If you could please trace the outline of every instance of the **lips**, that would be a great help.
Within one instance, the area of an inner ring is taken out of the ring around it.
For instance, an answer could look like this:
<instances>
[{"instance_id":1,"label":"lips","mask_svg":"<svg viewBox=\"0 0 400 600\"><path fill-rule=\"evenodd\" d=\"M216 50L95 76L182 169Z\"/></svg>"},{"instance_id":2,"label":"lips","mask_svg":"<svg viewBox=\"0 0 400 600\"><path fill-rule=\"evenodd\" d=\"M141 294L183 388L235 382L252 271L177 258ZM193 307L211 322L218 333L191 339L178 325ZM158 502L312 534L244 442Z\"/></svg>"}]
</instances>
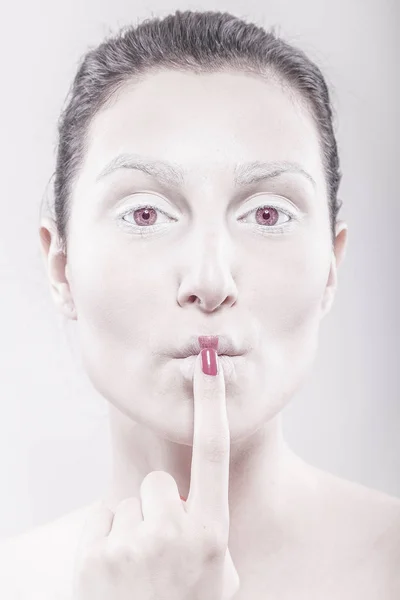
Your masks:
<instances>
[{"instance_id":1,"label":"lips","mask_svg":"<svg viewBox=\"0 0 400 600\"><path fill-rule=\"evenodd\" d=\"M198 339L201 349L208 348L212 348L216 350L217 351L218 350L218 346L219 340L218 336L199 336Z\"/></svg>"},{"instance_id":2,"label":"lips","mask_svg":"<svg viewBox=\"0 0 400 600\"><path fill-rule=\"evenodd\" d=\"M176 358L185 358L193 355L197 355L204 348L213 348L217 351L218 355L237 356L244 354L244 350L236 344L234 343L233 338L227 335L221 334L219 335L194 335L188 338L188 340L172 352L173 356Z\"/></svg>"}]
</instances>

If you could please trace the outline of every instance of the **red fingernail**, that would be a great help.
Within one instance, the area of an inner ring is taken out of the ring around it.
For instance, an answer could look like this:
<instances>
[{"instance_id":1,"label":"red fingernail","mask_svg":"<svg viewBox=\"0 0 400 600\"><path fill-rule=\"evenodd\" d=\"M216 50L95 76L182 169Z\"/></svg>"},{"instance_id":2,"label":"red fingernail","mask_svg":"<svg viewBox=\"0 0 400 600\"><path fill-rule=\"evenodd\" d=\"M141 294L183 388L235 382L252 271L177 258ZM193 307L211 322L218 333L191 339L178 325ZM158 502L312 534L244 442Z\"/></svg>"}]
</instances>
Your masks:
<instances>
[{"instance_id":1,"label":"red fingernail","mask_svg":"<svg viewBox=\"0 0 400 600\"><path fill-rule=\"evenodd\" d=\"M217 355L215 349L211 348L205 348L201 350L202 364L202 369L204 374L215 376L217 375Z\"/></svg>"}]
</instances>

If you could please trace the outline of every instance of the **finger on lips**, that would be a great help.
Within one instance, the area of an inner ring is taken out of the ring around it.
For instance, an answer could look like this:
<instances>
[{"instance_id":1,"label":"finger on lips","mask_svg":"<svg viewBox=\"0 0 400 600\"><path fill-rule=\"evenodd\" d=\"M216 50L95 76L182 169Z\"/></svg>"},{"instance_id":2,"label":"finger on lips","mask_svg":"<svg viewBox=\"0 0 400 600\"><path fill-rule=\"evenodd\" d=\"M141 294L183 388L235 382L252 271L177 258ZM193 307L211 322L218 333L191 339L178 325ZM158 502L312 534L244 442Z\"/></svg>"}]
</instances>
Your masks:
<instances>
[{"instance_id":1,"label":"finger on lips","mask_svg":"<svg viewBox=\"0 0 400 600\"><path fill-rule=\"evenodd\" d=\"M203 350L197 357L195 365L193 386L194 400L194 430L189 500L191 509L214 521L227 522L229 514L228 499L230 444L230 436L226 405L225 386L223 370L220 366L218 356L214 349ZM213 368L214 363L217 368L215 376L206 375L203 370L203 365Z\"/></svg>"}]
</instances>

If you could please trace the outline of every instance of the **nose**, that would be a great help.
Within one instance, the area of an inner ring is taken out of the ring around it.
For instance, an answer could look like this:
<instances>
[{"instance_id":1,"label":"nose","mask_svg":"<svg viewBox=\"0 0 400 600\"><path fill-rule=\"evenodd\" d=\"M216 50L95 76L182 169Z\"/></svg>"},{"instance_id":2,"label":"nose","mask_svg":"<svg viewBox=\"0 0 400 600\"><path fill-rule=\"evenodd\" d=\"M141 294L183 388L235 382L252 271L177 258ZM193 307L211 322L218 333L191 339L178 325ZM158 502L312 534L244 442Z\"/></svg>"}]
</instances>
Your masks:
<instances>
[{"instance_id":1,"label":"nose","mask_svg":"<svg viewBox=\"0 0 400 600\"><path fill-rule=\"evenodd\" d=\"M237 287L232 274L232 270L234 259L234 249L227 230L222 220L216 215L215 220L211 220L212 210L210 206L207 216L206 224L202 226L200 234L195 235L189 241L190 246L181 248L185 262L182 273L182 278L178 294L178 302L182 307L186 304L196 304L206 313L213 312L224 305L231 306L237 301Z\"/></svg>"},{"instance_id":2,"label":"nose","mask_svg":"<svg viewBox=\"0 0 400 600\"><path fill-rule=\"evenodd\" d=\"M207 313L213 312L225 305L229 307L233 305L237 300L237 288L227 265L221 266L214 265L209 268L207 274L203 268L196 271L194 267L187 275L182 282L178 294L178 302L181 307L187 304L197 304L201 310Z\"/></svg>"}]
</instances>

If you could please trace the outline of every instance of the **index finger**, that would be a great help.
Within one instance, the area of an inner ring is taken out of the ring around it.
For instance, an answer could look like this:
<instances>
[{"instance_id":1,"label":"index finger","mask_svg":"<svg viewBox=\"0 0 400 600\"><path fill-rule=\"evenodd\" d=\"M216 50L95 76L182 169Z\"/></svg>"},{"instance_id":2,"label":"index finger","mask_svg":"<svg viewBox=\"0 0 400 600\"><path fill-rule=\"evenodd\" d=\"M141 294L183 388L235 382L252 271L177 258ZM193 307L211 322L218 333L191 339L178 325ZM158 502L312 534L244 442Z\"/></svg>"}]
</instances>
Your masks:
<instances>
[{"instance_id":1,"label":"index finger","mask_svg":"<svg viewBox=\"0 0 400 600\"><path fill-rule=\"evenodd\" d=\"M207 520L229 523L229 505L228 500L229 478L230 444L230 435L226 404L225 383L223 370L217 356L217 372L216 376L204 374L202 368L202 352L196 358L194 372L193 386L194 398L194 427L190 489L188 500L190 511L206 516Z\"/></svg>"}]
</instances>

